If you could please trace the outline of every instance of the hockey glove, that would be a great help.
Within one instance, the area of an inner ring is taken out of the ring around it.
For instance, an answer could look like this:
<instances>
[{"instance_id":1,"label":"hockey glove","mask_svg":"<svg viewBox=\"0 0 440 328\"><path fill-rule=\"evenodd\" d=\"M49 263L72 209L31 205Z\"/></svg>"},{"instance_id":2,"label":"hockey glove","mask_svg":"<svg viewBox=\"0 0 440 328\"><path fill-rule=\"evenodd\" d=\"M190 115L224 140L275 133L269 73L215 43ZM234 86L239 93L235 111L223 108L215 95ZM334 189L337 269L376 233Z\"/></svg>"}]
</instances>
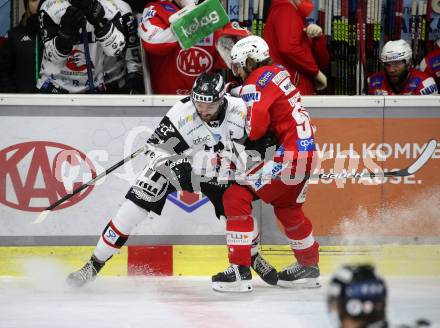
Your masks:
<instances>
[{"instance_id":1,"label":"hockey glove","mask_svg":"<svg viewBox=\"0 0 440 328\"><path fill-rule=\"evenodd\" d=\"M258 140L252 141L248 139L244 144L246 150L253 150L257 151L260 155L262 160L263 159L268 158L272 158L275 151L277 145L277 141L275 137L272 133L269 132L264 136Z\"/></svg>"},{"instance_id":2,"label":"hockey glove","mask_svg":"<svg viewBox=\"0 0 440 328\"><path fill-rule=\"evenodd\" d=\"M311 38L319 37L322 36L322 29L319 25L311 23L305 29L306 34Z\"/></svg>"},{"instance_id":3,"label":"hockey glove","mask_svg":"<svg viewBox=\"0 0 440 328\"><path fill-rule=\"evenodd\" d=\"M315 77L315 84L316 90L320 91L321 90L325 89L327 86L327 78L320 70Z\"/></svg>"},{"instance_id":4,"label":"hockey glove","mask_svg":"<svg viewBox=\"0 0 440 328\"><path fill-rule=\"evenodd\" d=\"M55 44L58 51L66 56L71 51L74 43L79 36L79 31L82 26L84 20L84 16L80 9L73 6L69 6L64 14L61 18L60 23L60 28L58 32L57 38L55 40Z\"/></svg>"},{"instance_id":5,"label":"hockey glove","mask_svg":"<svg viewBox=\"0 0 440 328\"><path fill-rule=\"evenodd\" d=\"M105 35L109 31L111 27L109 21L104 18L105 14L105 10L101 3L97 0L71 0L72 5L76 6L81 9L81 10L86 17L89 22L93 25L95 29L95 33L97 37L101 37Z\"/></svg>"},{"instance_id":6,"label":"hockey glove","mask_svg":"<svg viewBox=\"0 0 440 328\"><path fill-rule=\"evenodd\" d=\"M137 73L129 73L126 78L127 86L130 95L131 94L145 94L145 90L144 83L142 75L141 75Z\"/></svg>"},{"instance_id":7,"label":"hockey glove","mask_svg":"<svg viewBox=\"0 0 440 328\"><path fill-rule=\"evenodd\" d=\"M172 185L178 190L183 190L192 191L191 176L192 168L188 158L183 157L178 159L173 162L169 162L157 168L158 172L165 176L166 179L169 180Z\"/></svg>"}]
</instances>

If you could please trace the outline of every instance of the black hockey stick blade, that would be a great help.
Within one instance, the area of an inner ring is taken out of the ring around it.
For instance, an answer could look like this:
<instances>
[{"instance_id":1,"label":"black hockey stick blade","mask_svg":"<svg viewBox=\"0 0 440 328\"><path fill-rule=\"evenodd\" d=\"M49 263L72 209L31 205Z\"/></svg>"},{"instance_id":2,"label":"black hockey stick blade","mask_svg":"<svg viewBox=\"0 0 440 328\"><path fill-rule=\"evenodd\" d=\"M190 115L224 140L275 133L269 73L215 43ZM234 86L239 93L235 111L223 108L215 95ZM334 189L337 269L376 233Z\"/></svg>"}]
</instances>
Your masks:
<instances>
[{"instance_id":1,"label":"black hockey stick blade","mask_svg":"<svg viewBox=\"0 0 440 328\"><path fill-rule=\"evenodd\" d=\"M94 184L99 180L113 171L124 164L145 151L144 146L133 153L112 166L89 181L83 184L82 185L52 204L40 213L36 219L31 223L38 224L44 221L47 217L51 210L52 210L64 202L88 187Z\"/></svg>"}]
</instances>

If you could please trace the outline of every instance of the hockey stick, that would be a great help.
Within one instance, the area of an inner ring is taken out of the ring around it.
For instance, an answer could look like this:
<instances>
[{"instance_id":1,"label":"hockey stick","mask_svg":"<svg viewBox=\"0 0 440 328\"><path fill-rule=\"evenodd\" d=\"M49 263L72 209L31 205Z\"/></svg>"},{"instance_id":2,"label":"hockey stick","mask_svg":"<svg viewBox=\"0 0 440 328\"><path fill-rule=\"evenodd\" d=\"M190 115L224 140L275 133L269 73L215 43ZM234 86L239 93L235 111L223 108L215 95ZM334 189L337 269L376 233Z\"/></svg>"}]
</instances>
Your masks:
<instances>
[{"instance_id":1,"label":"hockey stick","mask_svg":"<svg viewBox=\"0 0 440 328\"><path fill-rule=\"evenodd\" d=\"M43 222L51 211L58 206L75 195L77 194L91 185L95 184L99 180L132 159L136 157L141 153L145 152L145 146L137 150L133 153L112 166L89 181L83 184L51 205L41 212L37 218L31 223L36 224Z\"/></svg>"},{"instance_id":2,"label":"hockey stick","mask_svg":"<svg viewBox=\"0 0 440 328\"><path fill-rule=\"evenodd\" d=\"M424 166L433 154L437 146L437 141L434 139L430 139L427 143L425 147L417 159L411 164L407 167L396 171L382 172L372 173L374 172L357 172L353 170L352 172L330 173L312 174L310 178L328 179L339 178L356 178L397 177L402 177L409 176L414 174Z\"/></svg>"},{"instance_id":3,"label":"hockey stick","mask_svg":"<svg viewBox=\"0 0 440 328\"><path fill-rule=\"evenodd\" d=\"M87 30L86 28L87 24L87 20L85 18L83 23L82 30L82 35L84 50L85 59L86 63L88 80L87 83L89 93L93 94L95 92L93 80L92 64L91 61L89 47Z\"/></svg>"}]
</instances>

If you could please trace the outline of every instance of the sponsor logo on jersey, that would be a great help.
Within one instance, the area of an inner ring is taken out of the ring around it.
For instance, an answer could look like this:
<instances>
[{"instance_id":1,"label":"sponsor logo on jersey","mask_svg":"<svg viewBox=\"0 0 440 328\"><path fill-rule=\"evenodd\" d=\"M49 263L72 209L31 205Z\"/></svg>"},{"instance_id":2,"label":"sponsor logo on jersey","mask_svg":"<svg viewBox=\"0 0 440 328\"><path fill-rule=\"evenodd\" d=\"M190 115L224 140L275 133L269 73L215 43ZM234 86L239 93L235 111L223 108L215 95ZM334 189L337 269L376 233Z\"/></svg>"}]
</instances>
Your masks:
<instances>
[{"instance_id":1,"label":"sponsor logo on jersey","mask_svg":"<svg viewBox=\"0 0 440 328\"><path fill-rule=\"evenodd\" d=\"M304 151L312 151L316 150L315 144L313 138L308 138L304 139L298 139L297 142L297 148L299 152Z\"/></svg>"},{"instance_id":2,"label":"sponsor logo on jersey","mask_svg":"<svg viewBox=\"0 0 440 328\"><path fill-rule=\"evenodd\" d=\"M169 194L167 199L180 208L186 212L190 213L194 211L208 202L210 200L205 196L199 192L192 193L187 191L180 191Z\"/></svg>"},{"instance_id":3,"label":"sponsor logo on jersey","mask_svg":"<svg viewBox=\"0 0 440 328\"><path fill-rule=\"evenodd\" d=\"M156 10L152 9L155 7L151 6L147 8L146 7L145 13L143 17L143 19L150 19L156 15Z\"/></svg>"},{"instance_id":4,"label":"sponsor logo on jersey","mask_svg":"<svg viewBox=\"0 0 440 328\"><path fill-rule=\"evenodd\" d=\"M281 71L272 79L273 84L279 85L285 78L290 76L289 72L285 70Z\"/></svg>"},{"instance_id":5,"label":"sponsor logo on jersey","mask_svg":"<svg viewBox=\"0 0 440 328\"><path fill-rule=\"evenodd\" d=\"M180 51L178 56L176 60L176 64L179 71L183 74L189 76L198 76L202 73L211 69L213 65L213 59L210 53L206 50L202 48L198 47L193 47L188 49Z\"/></svg>"},{"instance_id":6,"label":"sponsor logo on jersey","mask_svg":"<svg viewBox=\"0 0 440 328\"><path fill-rule=\"evenodd\" d=\"M251 102L251 103L260 101L261 93L260 91L256 91L258 92L253 92L242 94L241 97L245 103L247 103Z\"/></svg>"},{"instance_id":7,"label":"sponsor logo on jersey","mask_svg":"<svg viewBox=\"0 0 440 328\"><path fill-rule=\"evenodd\" d=\"M408 82L407 88L406 89L410 91L414 91L420 85L422 81L420 78L416 77L412 77Z\"/></svg>"},{"instance_id":8,"label":"sponsor logo on jersey","mask_svg":"<svg viewBox=\"0 0 440 328\"><path fill-rule=\"evenodd\" d=\"M198 136L197 138L193 139L193 144L195 145L199 145L199 144L208 142L210 140L210 136L208 135L204 136Z\"/></svg>"},{"instance_id":9,"label":"sponsor logo on jersey","mask_svg":"<svg viewBox=\"0 0 440 328\"><path fill-rule=\"evenodd\" d=\"M425 95L434 94L432 93L437 93L437 88L436 84L431 84L433 85L430 85L420 90L421 94Z\"/></svg>"},{"instance_id":10,"label":"sponsor logo on jersey","mask_svg":"<svg viewBox=\"0 0 440 328\"><path fill-rule=\"evenodd\" d=\"M384 79L384 77L382 76L375 76L370 78L370 86L373 88L377 88L382 86Z\"/></svg>"},{"instance_id":11,"label":"sponsor logo on jersey","mask_svg":"<svg viewBox=\"0 0 440 328\"><path fill-rule=\"evenodd\" d=\"M268 161L259 169L255 172L250 175L250 186L256 191L260 190L261 188L270 183L270 181L274 179L278 174L288 166L288 163L281 163L272 161Z\"/></svg>"},{"instance_id":12,"label":"sponsor logo on jersey","mask_svg":"<svg viewBox=\"0 0 440 328\"><path fill-rule=\"evenodd\" d=\"M197 113L193 113L183 118L179 118L178 123L178 127L179 129L183 127L185 125L190 122L192 122L196 119L197 115Z\"/></svg>"},{"instance_id":13,"label":"sponsor logo on jersey","mask_svg":"<svg viewBox=\"0 0 440 328\"><path fill-rule=\"evenodd\" d=\"M429 63L432 69L432 70L436 71L434 70L439 70L440 68L440 56L437 56L430 58Z\"/></svg>"},{"instance_id":14,"label":"sponsor logo on jersey","mask_svg":"<svg viewBox=\"0 0 440 328\"><path fill-rule=\"evenodd\" d=\"M283 91L285 95L287 95L293 91L295 90L295 87L292 83L290 79L291 78L286 78L279 86L279 88Z\"/></svg>"},{"instance_id":15,"label":"sponsor logo on jersey","mask_svg":"<svg viewBox=\"0 0 440 328\"><path fill-rule=\"evenodd\" d=\"M165 10L165 11L174 13L175 12L177 11L173 6L169 4L165 4L161 3L160 6L162 6Z\"/></svg>"},{"instance_id":16,"label":"sponsor logo on jersey","mask_svg":"<svg viewBox=\"0 0 440 328\"><path fill-rule=\"evenodd\" d=\"M301 101L301 95L298 90L298 92L288 99L289 102L293 109L297 104L297 103Z\"/></svg>"},{"instance_id":17,"label":"sponsor logo on jersey","mask_svg":"<svg viewBox=\"0 0 440 328\"><path fill-rule=\"evenodd\" d=\"M174 127L173 127L171 123L167 124L164 122L163 122L159 124L158 130L162 136L168 136L169 133L174 133L176 131Z\"/></svg>"},{"instance_id":18,"label":"sponsor logo on jersey","mask_svg":"<svg viewBox=\"0 0 440 328\"><path fill-rule=\"evenodd\" d=\"M264 72L263 73L258 79L256 84L262 88L264 88L271 80L274 76L274 73L268 70Z\"/></svg>"},{"instance_id":19,"label":"sponsor logo on jersey","mask_svg":"<svg viewBox=\"0 0 440 328\"><path fill-rule=\"evenodd\" d=\"M56 142L44 141L33 141L12 145L0 151L0 191L0 203L12 208L24 211L35 212L41 211L51 204L78 187L97 174L93 164L84 153L70 146ZM88 196L95 186L91 185L82 192L71 198L54 209L58 210L72 206Z\"/></svg>"}]
</instances>

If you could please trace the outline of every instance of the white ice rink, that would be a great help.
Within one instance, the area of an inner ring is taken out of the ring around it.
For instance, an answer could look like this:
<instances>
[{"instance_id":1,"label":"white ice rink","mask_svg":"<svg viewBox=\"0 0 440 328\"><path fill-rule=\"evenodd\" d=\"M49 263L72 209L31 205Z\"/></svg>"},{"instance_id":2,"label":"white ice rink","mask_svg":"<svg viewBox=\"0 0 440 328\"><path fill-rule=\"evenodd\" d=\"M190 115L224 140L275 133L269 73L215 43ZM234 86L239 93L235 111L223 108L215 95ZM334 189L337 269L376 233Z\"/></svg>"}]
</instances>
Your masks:
<instances>
[{"instance_id":1,"label":"white ice rink","mask_svg":"<svg viewBox=\"0 0 440 328\"><path fill-rule=\"evenodd\" d=\"M316 328L329 327L325 302L326 278L323 279L324 288L309 290L293 290L267 286L261 280L254 278L254 292L242 294L219 294L211 290L209 277L99 277L96 281L82 289L72 289L66 286L61 277L47 276L41 277L37 275L31 278L0 277L0 328L80 328L105 328L174 327L184 328L188 327L205 328L248 327L253 328L262 327L279 328L283 327ZM420 317L428 318L436 323L433 327L439 327L440 317L440 278L386 278L389 288L389 296L388 315L393 324L411 322Z\"/></svg>"}]
</instances>

